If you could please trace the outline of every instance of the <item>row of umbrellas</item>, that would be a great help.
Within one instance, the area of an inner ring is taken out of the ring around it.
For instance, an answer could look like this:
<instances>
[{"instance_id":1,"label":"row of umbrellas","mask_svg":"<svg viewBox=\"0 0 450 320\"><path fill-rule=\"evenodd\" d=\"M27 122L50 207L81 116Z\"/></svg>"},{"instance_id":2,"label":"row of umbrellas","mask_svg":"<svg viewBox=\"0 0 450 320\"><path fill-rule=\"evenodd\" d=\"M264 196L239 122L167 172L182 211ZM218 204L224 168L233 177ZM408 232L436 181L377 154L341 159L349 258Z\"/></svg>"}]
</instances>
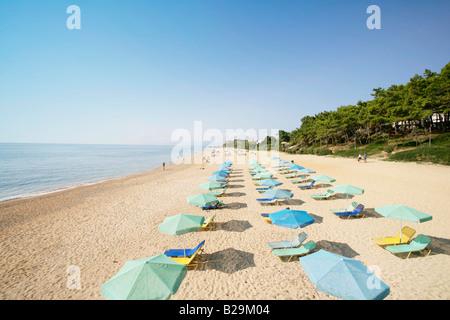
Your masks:
<instances>
[{"instance_id":1,"label":"row of umbrellas","mask_svg":"<svg viewBox=\"0 0 450 320\"><path fill-rule=\"evenodd\" d=\"M103 284L101 290L104 297L109 300L166 300L176 293L187 273L187 266L174 261L164 254L160 254L150 257L126 262L122 268L109 280ZM204 220L203 216L192 215L183 213L175 216L167 217L164 220L157 228L160 232L175 236L181 235L200 230L203 224ZM188 198L189 203L200 206L213 204L218 201L214 196L207 194L200 194ZM217 176L226 173L221 168L220 172L216 172ZM185 253L184 237L183 240L183 248ZM227 167L231 166L231 163L226 163Z\"/></svg>"},{"instance_id":2,"label":"row of umbrellas","mask_svg":"<svg viewBox=\"0 0 450 320\"><path fill-rule=\"evenodd\" d=\"M359 299L378 300L383 299L389 295L390 288L370 271L361 261L343 256L321 249L319 251L300 258L299 260L305 272L312 283L316 286L317 290L334 296L343 299ZM281 225L290 228L304 227L313 223L315 220L303 211L296 211L285 209L269 215L274 225ZM387 206L374 209L384 216L396 219L410 219L410 221L427 221L428 216L404 206ZM363 194L365 190L348 184L333 187L333 191L349 195ZM323 175L311 177L314 181L326 182L334 182L336 179ZM376 285L368 285L370 283Z\"/></svg>"}]
</instances>

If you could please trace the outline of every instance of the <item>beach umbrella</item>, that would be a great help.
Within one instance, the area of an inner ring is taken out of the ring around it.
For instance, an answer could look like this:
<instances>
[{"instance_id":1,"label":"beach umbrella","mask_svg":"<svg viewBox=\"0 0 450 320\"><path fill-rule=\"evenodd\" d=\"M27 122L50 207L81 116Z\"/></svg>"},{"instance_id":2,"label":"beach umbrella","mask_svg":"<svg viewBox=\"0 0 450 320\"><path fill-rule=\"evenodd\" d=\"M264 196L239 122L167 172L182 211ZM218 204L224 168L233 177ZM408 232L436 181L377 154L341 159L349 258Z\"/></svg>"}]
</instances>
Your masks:
<instances>
[{"instance_id":1,"label":"beach umbrella","mask_svg":"<svg viewBox=\"0 0 450 320\"><path fill-rule=\"evenodd\" d=\"M297 165L290 166L290 169L293 170L300 170L305 168L303 167L298 165Z\"/></svg>"},{"instance_id":2,"label":"beach umbrella","mask_svg":"<svg viewBox=\"0 0 450 320\"><path fill-rule=\"evenodd\" d=\"M152 257L137 260L127 261L121 269L109 280L102 285L101 290L104 297L109 300L166 300L176 293L187 272L186 266L176 262L171 259L164 254L160 254Z\"/></svg>"},{"instance_id":3,"label":"beach umbrella","mask_svg":"<svg viewBox=\"0 0 450 320\"><path fill-rule=\"evenodd\" d=\"M229 175L229 172L226 172L222 170L221 170L214 172L213 175L217 175L226 177L227 176Z\"/></svg>"},{"instance_id":4,"label":"beach umbrella","mask_svg":"<svg viewBox=\"0 0 450 320\"><path fill-rule=\"evenodd\" d=\"M215 197L206 193L200 193L192 196L188 196L186 199L189 204L194 205L200 207L213 205L219 202L219 200Z\"/></svg>"},{"instance_id":5,"label":"beach umbrella","mask_svg":"<svg viewBox=\"0 0 450 320\"><path fill-rule=\"evenodd\" d=\"M268 173L260 172L262 173L258 173L253 176L252 179L268 179L272 177L273 175Z\"/></svg>"},{"instance_id":6,"label":"beach umbrella","mask_svg":"<svg viewBox=\"0 0 450 320\"><path fill-rule=\"evenodd\" d=\"M286 227L291 229L295 229L299 227L303 228L313 223L314 223L315 219L310 216L306 211L292 210L288 208L269 214L269 217L273 224L280 226Z\"/></svg>"},{"instance_id":7,"label":"beach umbrella","mask_svg":"<svg viewBox=\"0 0 450 320\"><path fill-rule=\"evenodd\" d=\"M160 232L172 235L180 235L192 232L197 231L201 228L204 221L204 217L195 215L185 214L184 213L178 215L167 217L164 220L157 228Z\"/></svg>"},{"instance_id":8,"label":"beach umbrella","mask_svg":"<svg viewBox=\"0 0 450 320\"><path fill-rule=\"evenodd\" d=\"M199 188L201 190L211 190L218 189L222 188L222 184L217 182L210 181L200 185Z\"/></svg>"},{"instance_id":9,"label":"beach umbrella","mask_svg":"<svg viewBox=\"0 0 450 320\"><path fill-rule=\"evenodd\" d=\"M299 173L304 173L306 174L315 173L317 172L311 169L306 168L298 170Z\"/></svg>"},{"instance_id":10,"label":"beach umbrella","mask_svg":"<svg viewBox=\"0 0 450 320\"><path fill-rule=\"evenodd\" d=\"M345 300L381 300L388 296L390 292L390 287L383 282L358 260L353 259L343 256L322 249L316 252L299 259L301 265L312 283L316 286L317 290Z\"/></svg>"},{"instance_id":11,"label":"beach umbrella","mask_svg":"<svg viewBox=\"0 0 450 320\"><path fill-rule=\"evenodd\" d=\"M387 205L389 206L378 207L374 208L375 211L385 217L392 219L399 220L401 221L400 225L400 229L402 229L402 225L403 221L415 222L416 223L421 223L432 220L432 216L410 207L405 205ZM401 233L400 231L400 244L401 242Z\"/></svg>"},{"instance_id":12,"label":"beach umbrella","mask_svg":"<svg viewBox=\"0 0 450 320\"><path fill-rule=\"evenodd\" d=\"M268 186L272 187L281 185L284 184L276 180L270 179L266 179L258 181L258 184L262 186Z\"/></svg>"},{"instance_id":13,"label":"beach umbrella","mask_svg":"<svg viewBox=\"0 0 450 320\"><path fill-rule=\"evenodd\" d=\"M171 235L181 235L192 232L200 230L204 221L204 217L202 216L183 214L167 217L164 220L157 228L161 232ZM185 249L184 238L183 239L183 249Z\"/></svg>"},{"instance_id":14,"label":"beach umbrella","mask_svg":"<svg viewBox=\"0 0 450 320\"><path fill-rule=\"evenodd\" d=\"M317 182L333 182L337 180L326 175L318 175L316 176L311 177L311 179L316 181Z\"/></svg>"},{"instance_id":15,"label":"beach umbrella","mask_svg":"<svg viewBox=\"0 0 450 320\"><path fill-rule=\"evenodd\" d=\"M207 178L209 179L206 180L211 181L219 182L226 181L226 178L222 176L218 175L214 175Z\"/></svg>"},{"instance_id":16,"label":"beach umbrella","mask_svg":"<svg viewBox=\"0 0 450 320\"><path fill-rule=\"evenodd\" d=\"M278 189L273 189L271 190L266 191L261 195L263 195L268 198L285 199L291 198L293 197L293 193L284 190Z\"/></svg>"},{"instance_id":17,"label":"beach umbrella","mask_svg":"<svg viewBox=\"0 0 450 320\"><path fill-rule=\"evenodd\" d=\"M282 210L269 214L270 219L274 225L285 227L291 229L291 239L293 239L292 234L292 229L303 228L313 223L314 223L315 219L310 216L306 211L292 210L287 208Z\"/></svg>"},{"instance_id":18,"label":"beach umbrella","mask_svg":"<svg viewBox=\"0 0 450 320\"><path fill-rule=\"evenodd\" d=\"M344 184L346 185L342 185L334 186L332 190L336 192L337 193L341 193L346 194L346 199L348 199L348 195L359 195L364 193L364 189L357 187L354 186L349 184Z\"/></svg>"}]
</instances>

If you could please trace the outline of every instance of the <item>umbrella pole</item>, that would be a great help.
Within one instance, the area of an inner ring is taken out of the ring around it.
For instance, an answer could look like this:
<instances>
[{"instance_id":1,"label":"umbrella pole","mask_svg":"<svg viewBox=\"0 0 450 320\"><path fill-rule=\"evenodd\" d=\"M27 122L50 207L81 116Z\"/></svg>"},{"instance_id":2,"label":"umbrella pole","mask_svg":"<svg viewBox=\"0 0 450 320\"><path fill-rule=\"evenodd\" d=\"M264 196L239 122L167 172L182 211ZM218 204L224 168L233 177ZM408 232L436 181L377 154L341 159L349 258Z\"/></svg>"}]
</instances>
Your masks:
<instances>
[{"instance_id":1,"label":"umbrella pole","mask_svg":"<svg viewBox=\"0 0 450 320\"><path fill-rule=\"evenodd\" d=\"M182 237L183 241L183 249L184 257L186 257L186 253L185 244L184 237Z\"/></svg>"},{"instance_id":2,"label":"umbrella pole","mask_svg":"<svg viewBox=\"0 0 450 320\"><path fill-rule=\"evenodd\" d=\"M400 220L401 222L401 227L400 230L401 228L400 233L400 244L402 244L402 220Z\"/></svg>"}]
</instances>

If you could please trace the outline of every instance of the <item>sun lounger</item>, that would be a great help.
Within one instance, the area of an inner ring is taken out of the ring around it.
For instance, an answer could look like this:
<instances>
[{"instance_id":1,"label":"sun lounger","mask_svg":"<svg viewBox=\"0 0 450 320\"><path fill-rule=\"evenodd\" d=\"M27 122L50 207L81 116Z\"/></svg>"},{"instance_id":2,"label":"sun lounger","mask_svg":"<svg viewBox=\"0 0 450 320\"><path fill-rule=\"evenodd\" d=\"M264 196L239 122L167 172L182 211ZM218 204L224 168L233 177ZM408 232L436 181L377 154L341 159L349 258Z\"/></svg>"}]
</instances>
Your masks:
<instances>
[{"instance_id":1,"label":"sun lounger","mask_svg":"<svg viewBox=\"0 0 450 320\"><path fill-rule=\"evenodd\" d=\"M362 214L362 210L364 209L364 205L360 204L352 211L350 212L339 212L333 213L337 216L338 216L342 218L347 217L347 218L354 217L363 217L365 216L363 212Z\"/></svg>"},{"instance_id":2,"label":"sun lounger","mask_svg":"<svg viewBox=\"0 0 450 320\"><path fill-rule=\"evenodd\" d=\"M258 198L260 199L256 199L258 203L263 204L274 204L276 203L278 199L274 198Z\"/></svg>"},{"instance_id":3,"label":"sun lounger","mask_svg":"<svg viewBox=\"0 0 450 320\"><path fill-rule=\"evenodd\" d=\"M307 189L316 187L314 186L315 184L315 180L312 180L311 182L307 184L299 185L298 188L303 189Z\"/></svg>"},{"instance_id":4,"label":"sun lounger","mask_svg":"<svg viewBox=\"0 0 450 320\"><path fill-rule=\"evenodd\" d=\"M311 197L317 200L325 199L329 199L334 198L334 191L332 190L327 190L326 192L318 194L312 194Z\"/></svg>"},{"instance_id":5,"label":"sun lounger","mask_svg":"<svg viewBox=\"0 0 450 320\"><path fill-rule=\"evenodd\" d=\"M270 218L268 213L265 213L261 214L261 216L266 222L271 224L272 222Z\"/></svg>"},{"instance_id":6,"label":"sun lounger","mask_svg":"<svg viewBox=\"0 0 450 320\"><path fill-rule=\"evenodd\" d=\"M400 240L400 232L397 236L393 237L376 238L372 239L375 243L381 246L385 246L402 244L406 244L410 242L412 238L416 231L413 229L406 226L402 229L401 234L401 243Z\"/></svg>"},{"instance_id":7,"label":"sun lounger","mask_svg":"<svg viewBox=\"0 0 450 320\"><path fill-rule=\"evenodd\" d=\"M208 192L208 194L218 197L221 196L223 196L226 191L226 189L221 189L219 190L213 190Z\"/></svg>"},{"instance_id":8,"label":"sun lounger","mask_svg":"<svg viewBox=\"0 0 450 320\"><path fill-rule=\"evenodd\" d=\"M203 206L202 209L205 210L209 210L223 208L227 206L224 203L223 205L223 201L218 202L217 204L209 206Z\"/></svg>"},{"instance_id":9,"label":"sun lounger","mask_svg":"<svg viewBox=\"0 0 450 320\"><path fill-rule=\"evenodd\" d=\"M278 171L278 173L283 174L287 174L291 172L291 170L289 169L286 169Z\"/></svg>"},{"instance_id":10,"label":"sun lounger","mask_svg":"<svg viewBox=\"0 0 450 320\"><path fill-rule=\"evenodd\" d=\"M196 253L199 250L197 249L203 248L204 244L205 244L205 240L201 242L194 248L190 249L171 249L164 252L165 255L169 257L189 257Z\"/></svg>"},{"instance_id":11,"label":"sun lounger","mask_svg":"<svg viewBox=\"0 0 450 320\"><path fill-rule=\"evenodd\" d=\"M331 209L330 211L333 213L342 213L353 212L357 206L359 204L356 202L352 202L349 207L348 207L345 209Z\"/></svg>"},{"instance_id":12,"label":"sun lounger","mask_svg":"<svg viewBox=\"0 0 450 320\"><path fill-rule=\"evenodd\" d=\"M295 177L299 174L297 172L293 172L293 173L286 175L285 174L285 178L290 179Z\"/></svg>"},{"instance_id":13,"label":"sun lounger","mask_svg":"<svg viewBox=\"0 0 450 320\"><path fill-rule=\"evenodd\" d=\"M298 178L290 180L293 183L301 183L307 181L305 180L309 180L305 177L307 176L301 176Z\"/></svg>"},{"instance_id":14,"label":"sun lounger","mask_svg":"<svg viewBox=\"0 0 450 320\"><path fill-rule=\"evenodd\" d=\"M189 268L193 268L195 270L201 265L203 265L203 262L200 256L200 252L202 248L200 246L194 254L188 257L169 257L174 261L184 265L189 269Z\"/></svg>"},{"instance_id":15,"label":"sun lounger","mask_svg":"<svg viewBox=\"0 0 450 320\"><path fill-rule=\"evenodd\" d=\"M268 245L271 249L294 248L298 247L306 240L307 236L308 235L304 232L300 232L292 241L283 241L269 242Z\"/></svg>"},{"instance_id":16,"label":"sun lounger","mask_svg":"<svg viewBox=\"0 0 450 320\"><path fill-rule=\"evenodd\" d=\"M406 259L408 259L411 254L411 253L416 252L420 253L422 255L431 241L429 237L421 234L422 235L419 235L410 242L412 243L391 246L387 246L385 249L393 253L394 254L398 254L400 257L402 253L407 253ZM429 248L427 256L432 252Z\"/></svg>"},{"instance_id":17,"label":"sun lounger","mask_svg":"<svg viewBox=\"0 0 450 320\"><path fill-rule=\"evenodd\" d=\"M305 244L297 248L276 249L275 249L271 252L276 255L284 262L283 258L285 258L289 257L288 262L294 257L297 256L301 256L305 255L309 253L314 249L315 249L316 244L314 241L310 241Z\"/></svg>"},{"instance_id":18,"label":"sun lounger","mask_svg":"<svg viewBox=\"0 0 450 320\"><path fill-rule=\"evenodd\" d=\"M201 229L198 231L202 231L211 230L214 228L214 220L216 216L216 214L214 214L207 220L203 222Z\"/></svg>"},{"instance_id":19,"label":"sun lounger","mask_svg":"<svg viewBox=\"0 0 450 320\"><path fill-rule=\"evenodd\" d=\"M262 192L273 189L273 186L269 186L265 187L261 187L255 189L259 192Z\"/></svg>"}]
</instances>

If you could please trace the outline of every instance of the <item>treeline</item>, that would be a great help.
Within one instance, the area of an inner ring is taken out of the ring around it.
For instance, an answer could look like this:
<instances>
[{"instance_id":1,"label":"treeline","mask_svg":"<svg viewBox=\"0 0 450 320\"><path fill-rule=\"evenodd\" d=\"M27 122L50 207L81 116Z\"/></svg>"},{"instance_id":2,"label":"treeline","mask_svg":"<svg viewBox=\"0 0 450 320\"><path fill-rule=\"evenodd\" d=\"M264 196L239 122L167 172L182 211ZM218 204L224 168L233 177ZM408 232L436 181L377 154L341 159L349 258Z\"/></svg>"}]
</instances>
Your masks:
<instances>
[{"instance_id":1,"label":"treeline","mask_svg":"<svg viewBox=\"0 0 450 320\"><path fill-rule=\"evenodd\" d=\"M419 134L434 131L445 132L449 129L450 121L450 62L437 74L427 69L422 75L415 74L406 85L391 85L388 89L379 88L373 89L373 99L369 101L360 101L355 105L342 106L333 111L324 111L313 116L306 116L301 119L301 126L292 132L280 131L279 138L280 142L287 142L291 146L297 146L301 148L307 148L313 146L325 146L329 144L350 143L368 144L373 140L381 138L387 141L393 137L412 133Z\"/></svg>"}]
</instances>

